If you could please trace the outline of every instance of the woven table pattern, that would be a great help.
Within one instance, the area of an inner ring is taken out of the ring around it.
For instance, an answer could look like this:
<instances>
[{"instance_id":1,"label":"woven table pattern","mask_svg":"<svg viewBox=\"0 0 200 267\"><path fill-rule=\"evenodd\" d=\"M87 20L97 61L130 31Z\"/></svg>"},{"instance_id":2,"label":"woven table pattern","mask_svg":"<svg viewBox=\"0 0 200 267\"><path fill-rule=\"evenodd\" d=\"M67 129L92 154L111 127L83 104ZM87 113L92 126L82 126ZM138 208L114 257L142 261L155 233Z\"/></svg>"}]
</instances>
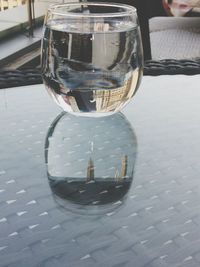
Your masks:
<instances>
[{"instance_id":1,"label":"woven table pattern","mask_svg":"<svg viewBox=\"0 0 200 267\"><path fill-rule=\"evenodd\" d=\"M173 80L169 77L163 76L155 78L151 77L144 77L141 87L132 103L128 105L123 112L131 124L136 137L138 146L137 157L134 169L134 180L128 193L116 209L116 203L110 203L110 211L103 214L88 214L88 207L82 207L81 213L73 210L73 206L68 202L65 207L60 205L55 195L53 195L48 184L44 155L44 144L47 131L52 122L60 111L48 96L43 85L4 90L0 90L0 121L2 128L0 134L0 267L73 267L77 266L92 267L117 267L122 266L133 267L187 267L200 266L200 207L199 164L200 130L199 124L200 114L199 104L200 92L197 87L200 75L190 77L174 76Z\"/></svg>"}]
</instances>

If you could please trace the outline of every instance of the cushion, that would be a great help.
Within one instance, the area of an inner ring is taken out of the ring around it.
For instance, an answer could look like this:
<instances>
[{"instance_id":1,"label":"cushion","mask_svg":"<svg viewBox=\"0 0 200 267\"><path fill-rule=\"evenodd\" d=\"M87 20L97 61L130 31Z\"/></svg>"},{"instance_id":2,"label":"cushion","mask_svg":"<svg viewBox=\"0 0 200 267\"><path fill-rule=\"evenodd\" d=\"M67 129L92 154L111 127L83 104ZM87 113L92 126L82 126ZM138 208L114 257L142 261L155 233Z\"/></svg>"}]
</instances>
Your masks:
<instances>
[{"instance_id":1,"label":"cushion","mask_svg":"<svg viewBox=\"0 0 200 267\"><path fill-rule=\"evenodd\" d=\"M188 30L194 32L200 32L200 17L158 17L154 17L149 20L150 30L152 32L163 30L172 29L181 29Z\"/></svg>"},{"instance_id":2,"label":"cushion","mask_svg":"<svg viewBox=\"0 0 200 267\"><path fill-rule=\"evenodd\" d=\"M156 17L149 20L152 57L152 58L156 60L165 59L193 59L200 58L200 18L195 18L181 17L177 18L173 17Z\"/></svg>"}]
</instances>

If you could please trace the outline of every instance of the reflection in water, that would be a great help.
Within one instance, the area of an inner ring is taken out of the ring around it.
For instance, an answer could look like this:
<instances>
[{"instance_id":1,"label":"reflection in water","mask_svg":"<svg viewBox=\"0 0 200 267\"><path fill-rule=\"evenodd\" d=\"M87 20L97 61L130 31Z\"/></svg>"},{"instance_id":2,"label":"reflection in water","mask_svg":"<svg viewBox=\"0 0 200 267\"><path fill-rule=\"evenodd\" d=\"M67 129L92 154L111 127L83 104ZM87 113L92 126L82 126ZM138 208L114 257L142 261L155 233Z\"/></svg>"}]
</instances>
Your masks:
<instances>
[{"instance_id":1,"label":"reflection in water","mask_svg":"<svg viewBox=\"0 0 200 267\"><path fill-rule=\"evenodd\" d=\"M122 113L118 113L112 116L100 118L84 117L78 117L65 113L61 113L54 121L50 127L46 137L45 152L45 157L47 168L47 173L51 189L54 194L55 200L62 205L72 205L78 209L99 209L107 211L120 205L130 187L132 182L137 150L137 144L136 137L129 123Z\"/></svg>"}]
</instances>

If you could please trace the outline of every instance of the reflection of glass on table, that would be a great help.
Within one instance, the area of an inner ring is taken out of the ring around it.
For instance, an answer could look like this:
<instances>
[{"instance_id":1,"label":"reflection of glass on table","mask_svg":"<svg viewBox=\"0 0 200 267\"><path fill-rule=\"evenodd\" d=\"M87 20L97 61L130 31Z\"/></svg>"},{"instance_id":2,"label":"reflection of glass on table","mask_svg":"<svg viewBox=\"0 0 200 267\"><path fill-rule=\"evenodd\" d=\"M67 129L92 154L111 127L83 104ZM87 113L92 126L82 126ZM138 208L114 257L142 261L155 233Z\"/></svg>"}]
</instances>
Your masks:
<instances>
[{"instance_id":1,"label":"reflection of glass on table","mask_svg":"<svg viewBox=\"0 0 200 267\"><path fill-rule=\"evenodd\" d=\"M116 202L125 196L129 189L132 182L137 149L137 144L136 137L132 128L124 116L120 113L116 114L111 117L96 118L80 117L75 116L65 113L61 113L54 121L50 127L46 139L46 143L45 152L48 176L50 185L54 193L62 198L66 199L79 204L99 205Z\"/></svg>"}]
</instances>

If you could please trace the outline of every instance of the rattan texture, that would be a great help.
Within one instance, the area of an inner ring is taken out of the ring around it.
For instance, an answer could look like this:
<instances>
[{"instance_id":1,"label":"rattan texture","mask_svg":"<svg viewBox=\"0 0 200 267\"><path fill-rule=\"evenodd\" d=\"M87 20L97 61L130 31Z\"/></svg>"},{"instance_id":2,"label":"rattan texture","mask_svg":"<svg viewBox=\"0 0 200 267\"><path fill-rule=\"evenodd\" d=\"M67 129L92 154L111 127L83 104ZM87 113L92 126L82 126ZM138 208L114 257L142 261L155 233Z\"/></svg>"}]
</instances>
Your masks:
<instances>
[{"instance_id":1,"label":"rattan texture","mask_svg":"<svg viewBox=\"0 0 200 267\"><path fill-rule=\"evenodd\" d=\"M153 60L149 60L145 61L144 70L144 75L158 76L159 75L175 75L179 74L190 75L200 74L200 59L192 60L179 60L168 59L164 60L157 61ZM37 84L41 84L42 82L41 72L39 68L35 68L31 69L11 70L0 70L0 89L12 87L16 87L20 86Z\"/></svg>"},{"instance_id":2,"label":"rattan texture","mask_svg":"<svg viewBox=\"0 0 200 267\"><path fill-rule=\"evenodd\" d=\"M158 76L159 75L175 75L179 74L190 75L200 74L200 59L192 60L179 60L168 59L164 60L157 61L153 60L148 60L145 62L144 71L144 75Z\"/></svg>"},{"instance_id":3,"label":"rattan texture","mask_svg":"<svg viewBox=\"0 0 200 267\"><path fill-rule=\"evenodd\" d=\"M41 72L39 68L35 68L31 69L13 70L0 70L0 89L12 87L15 87L27 85L39 84L43 82L42 81Z\"/></svg>"}]
</instances>

